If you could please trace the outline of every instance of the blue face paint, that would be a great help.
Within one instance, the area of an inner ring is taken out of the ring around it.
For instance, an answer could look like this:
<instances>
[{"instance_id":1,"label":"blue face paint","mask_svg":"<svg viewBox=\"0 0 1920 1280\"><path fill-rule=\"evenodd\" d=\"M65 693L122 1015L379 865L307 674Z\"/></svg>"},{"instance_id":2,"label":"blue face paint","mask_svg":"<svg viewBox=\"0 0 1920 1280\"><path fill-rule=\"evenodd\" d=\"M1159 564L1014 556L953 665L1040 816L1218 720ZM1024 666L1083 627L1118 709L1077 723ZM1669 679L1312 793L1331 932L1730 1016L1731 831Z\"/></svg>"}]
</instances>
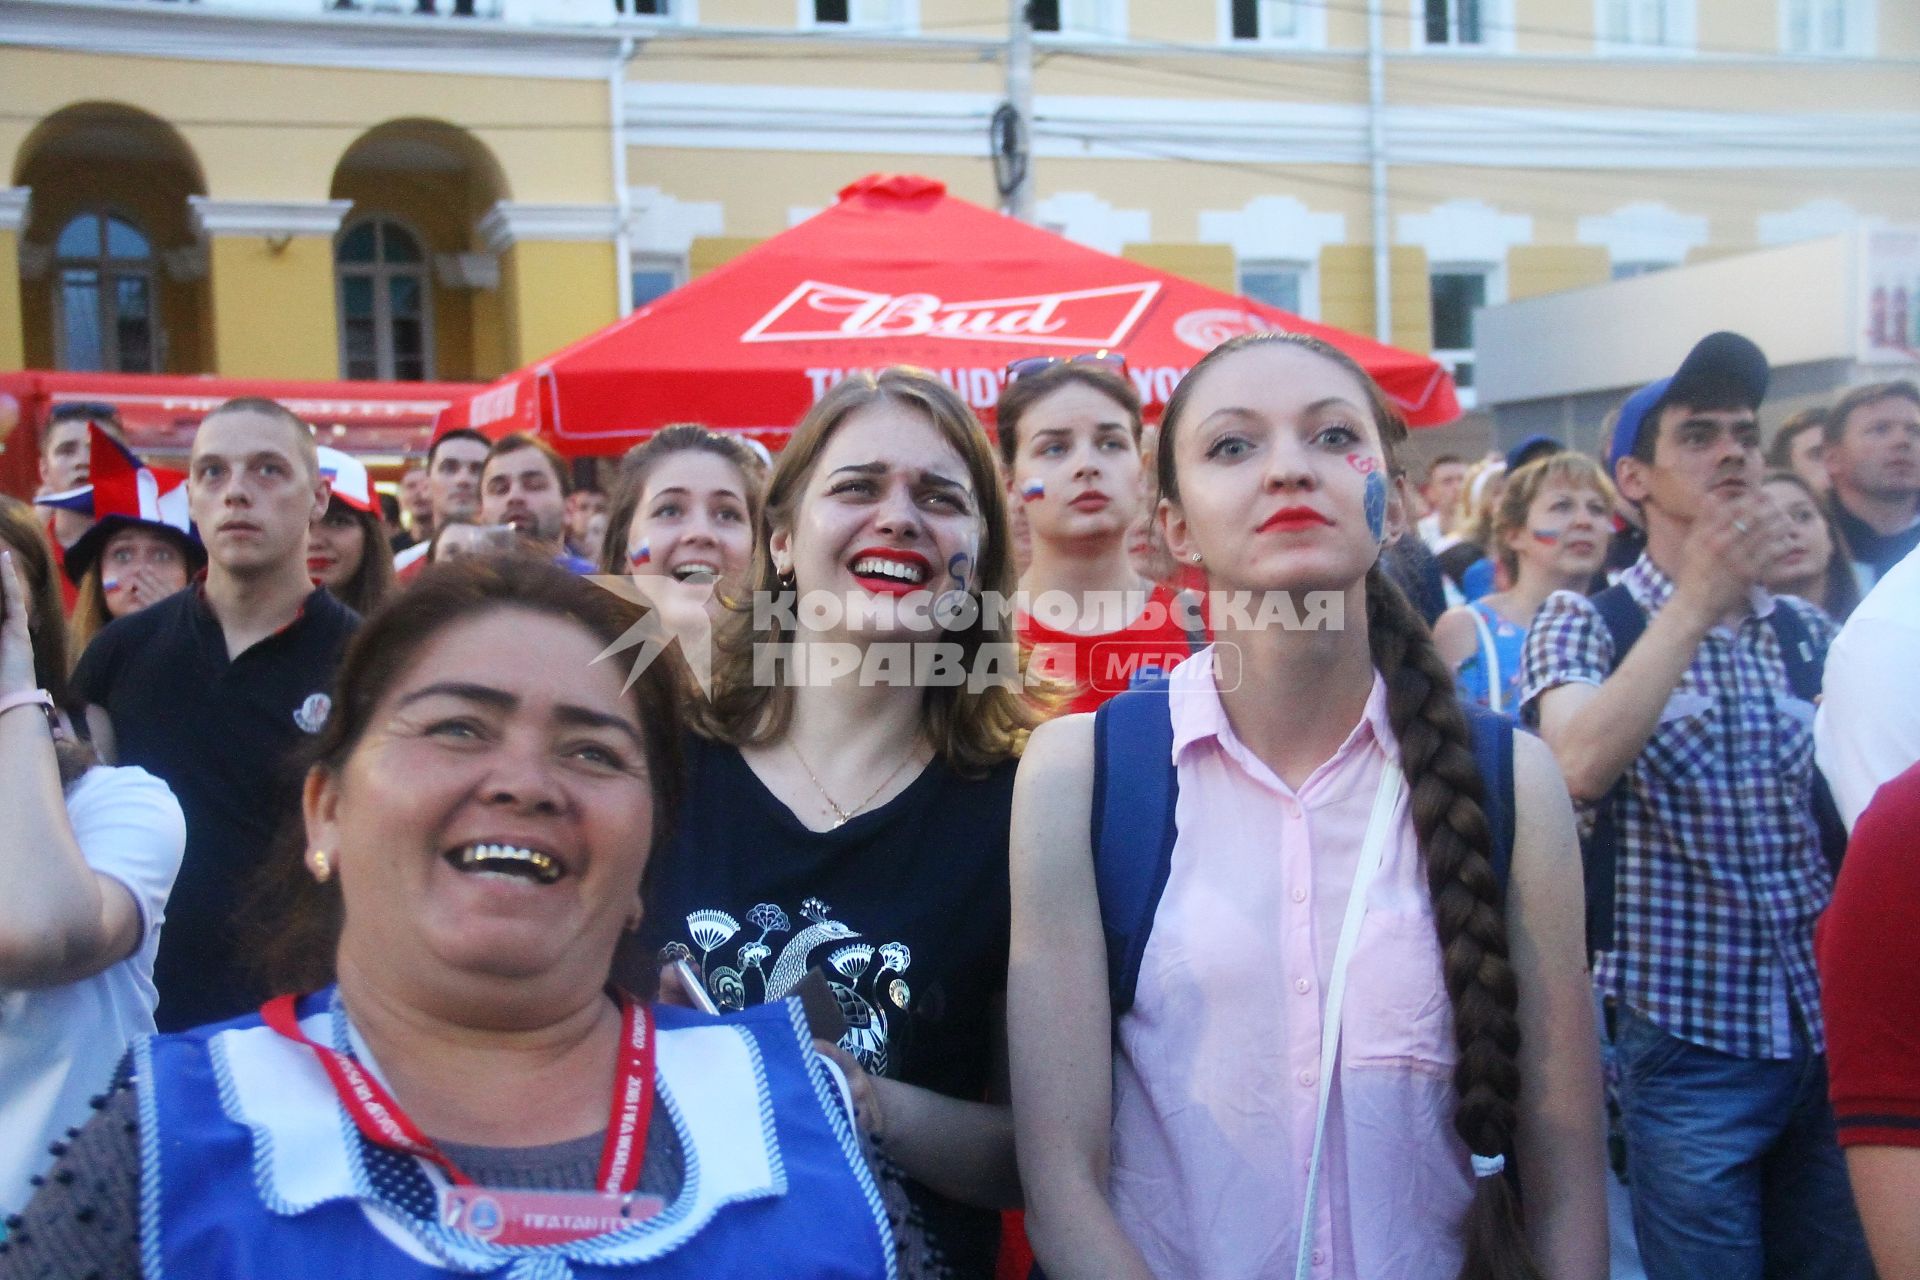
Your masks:
<instances>
[{"instance_id":1,"label":"blue face paint","mask_svg":"<svg viewBox=\"0 0 1920 1280\"><path fill-rule=\"evenodd\" d=\"M1381 542L1385 539L1388 498L1387 483L1379 470L1368 471L1365 477L1364 500L1364 509L1369 531L1375 542Z\"/></svg>"},{"instance_id":2,"label":"blue face paint","mask_svg":"<svg viewBox=\"0 0 1920 1280\"><path fill-rule=\"evenodd\" d=\"M934 618L947 630L960 630L978 616L968 592L969 579L973 566L973 556L965 551L956 553L947 561L946 572L951 585L936 598L933 608Z\"/></svg>"}]
</instances>

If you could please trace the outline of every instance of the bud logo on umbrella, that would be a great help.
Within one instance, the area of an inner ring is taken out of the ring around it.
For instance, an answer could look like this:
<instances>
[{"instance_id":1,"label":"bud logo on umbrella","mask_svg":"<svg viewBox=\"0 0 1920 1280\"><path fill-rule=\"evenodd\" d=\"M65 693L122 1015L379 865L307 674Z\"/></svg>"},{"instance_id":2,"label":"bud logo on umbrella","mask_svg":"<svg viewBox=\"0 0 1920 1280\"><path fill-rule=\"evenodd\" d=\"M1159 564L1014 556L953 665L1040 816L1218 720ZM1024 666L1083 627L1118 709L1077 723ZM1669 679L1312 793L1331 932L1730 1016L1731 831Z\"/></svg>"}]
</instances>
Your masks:
<instances>
[{"instance_id":1,"label":"bud logo on umbrella","mask_svg":"<svg viewBox=\"0 0 1920 1280\"><path fill-rule=\"evenodd\" d=\"M1151 281L1099 288L970 301L947 301L927 291L892 295L806 279L742 335L741 342L861 340L890 337L920 337L1097 348L1119 346L1162 287Z\"/></svg>"}]
</instances>

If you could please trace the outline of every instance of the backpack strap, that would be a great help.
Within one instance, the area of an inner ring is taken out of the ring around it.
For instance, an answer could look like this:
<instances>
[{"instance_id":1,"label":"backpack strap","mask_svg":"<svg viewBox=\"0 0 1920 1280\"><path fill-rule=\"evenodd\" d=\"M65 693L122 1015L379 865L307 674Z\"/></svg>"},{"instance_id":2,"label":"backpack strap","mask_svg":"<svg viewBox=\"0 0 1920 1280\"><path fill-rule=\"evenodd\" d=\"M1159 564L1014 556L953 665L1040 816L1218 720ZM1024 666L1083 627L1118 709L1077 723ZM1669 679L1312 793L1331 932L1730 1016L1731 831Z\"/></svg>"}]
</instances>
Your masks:
<instances>
[{"instance_id":1,"label":"backpack strap","mask_svg":"<svg viewBox=\"0 0 1920 1280\"><path fill-rule=\"evenodd\" d=\"M1615 943L1614 916L1619 833L1617 811L1628 787L1624 772L1596 807L1593 827L1582 844L1583 872L1586 902L1586 937L1589 953L1613 950ZM1589 597L1612 640L1611 675L1644 632L1648 621L1646 613L1624 584L1615 584Z\"/></svg>"},{"instance_id":2,"label":"backpack strap","mask_svg":"<svg viewBox=\"0 0 1920 1280\"><path fill-rule=\"evenodd\" d=\"M1787 674L1788 686L1795 696L1810 703L1816 702L1822 691L1825 650L1816 646L1804 621L1795 610L1783 600L1776 600L1767 618L1777 639Z\"/></svg>"},{"instance_id":3,"label":"backpack strap","mask_svg":"<svg viewBox=\"0 0 1920 1280\"><path fill-rule=\"evenodd\" d=\"M1822 690L1826 649L1816 644L1805 622L1795 609L1782 600L1777 600L1767 618L1776 636L1787 676L1788 687L1795 696L1809 703L1817 702ZM1814 768L1811 805L1825 859L1837 876L1846 851L1849 835L1828 783L1816 764Z\"/></svg>"},{"instance_id":4,"label":"backpack strap","mask_svg":"<svg viewBox=\"0 0 1920 1280\"><path fill-rule=\"evenodd\" d=\"M1172 760L1173 728L1164 675L1156 680L1137 680L1132 688L1108 700L1096 711L1091 836L1097 892L1106 945L1110 995L1115 1019L1131 1008L1141 962L1157 906L1167 882L1176 835L1177 772Z\"/></svg>"},{"instance_id":5,"label":"backpack strap","mask_svg":"<svg viewBox=\"0 0 1920 1280\"><path fill-rule=\"evenodd\" d=\"M1513 734L1516 724L1510 717L1490 710L1471 700L1461 699L1461 706L1467 717L1475 762L1483 783L1484 796L1482 807L1492 834L1492 868L1504 900L1510 878L1513 852L1516 838L1517 814L1513 757Z\"/></svg>"}]
</instances>

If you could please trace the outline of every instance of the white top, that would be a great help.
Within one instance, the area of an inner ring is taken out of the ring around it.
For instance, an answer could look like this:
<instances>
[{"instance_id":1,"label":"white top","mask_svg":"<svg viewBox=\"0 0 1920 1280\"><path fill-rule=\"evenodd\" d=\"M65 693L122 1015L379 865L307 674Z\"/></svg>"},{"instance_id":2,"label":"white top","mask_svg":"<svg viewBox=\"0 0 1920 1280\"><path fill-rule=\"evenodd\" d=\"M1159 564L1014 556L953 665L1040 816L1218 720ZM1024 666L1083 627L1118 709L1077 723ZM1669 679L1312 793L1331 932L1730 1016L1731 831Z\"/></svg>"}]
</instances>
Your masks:
<instances>
[{"instance_id":1,"label":"white top","mask_svg":"<svg viewBox=\"0 0 1920 1280\"><path fill-rule=\"evenodd\" d=\"M108 1087L115 1068L134 1036L153 1032L157 993L151 978L165 904L181 862L186 836L183 811L165 783L138 767L96 767L75 782L67 794L68 815L84 858L95 871L124 885L138 907L142 926L141 943L131 955L92 977L60 986L28 990L0 989L0 1216L18 1212L30 1197L29 1179L54 1163L46 1147L92 1115L88 1100Z\"/></svg>"},{"instance_id":2,"label":"white top","mask_svg":"<svg viewBox=\"0 0 1920 1280\"><path fill-rule=\"evenodd\" d=\"M1824 670L1824 695L1815 720L1816 759L1849 831L1881 785L1920 760L1920 665L1913 657L1920 649L1920 547L1891 568L1851 615L1830 647Z\"/></svg>"}]
</instances>

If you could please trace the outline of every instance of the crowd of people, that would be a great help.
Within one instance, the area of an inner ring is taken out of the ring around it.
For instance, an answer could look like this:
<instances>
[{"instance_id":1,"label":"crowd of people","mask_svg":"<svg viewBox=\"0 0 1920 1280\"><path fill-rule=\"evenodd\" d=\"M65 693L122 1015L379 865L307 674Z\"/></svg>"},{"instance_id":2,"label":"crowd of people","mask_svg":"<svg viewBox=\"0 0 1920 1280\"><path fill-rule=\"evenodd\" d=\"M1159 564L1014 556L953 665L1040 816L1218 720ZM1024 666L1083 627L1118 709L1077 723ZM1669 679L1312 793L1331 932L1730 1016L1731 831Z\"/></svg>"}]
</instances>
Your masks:
<instances>
[{"instance_id":1,"label":"crowd of people","mask_svg":"<svg viewBox=\"0 0 1920 1280\"><path fill-rule=\"evenodd\" d=\"M1911 381L1864 385L1762 437L1769 364L1749 340L1721 332L1619 406L1596 458L1539 435L1488 459L1437 458L1414 483L1401 416L1359 365L1325 342L1272 333L1233 338L1199 361L1150 425L1119 352L1014 361L990 432L938 376L903 366L850 377L822 394L779 454L691 422L662 429L616 462L576 467L535 435L446 431L393 494L273 400L230 400L203 419L182 475L139 460L109 405L61 405L44 425L38 506L0 498L0 1278L186 1276L1319 1277L1597 1280L1609 1274L1608 1179L1625 1183L1639 1257L1649 1277L1920 1277L1920 396Z\"/></svg>"}]
</instances>

